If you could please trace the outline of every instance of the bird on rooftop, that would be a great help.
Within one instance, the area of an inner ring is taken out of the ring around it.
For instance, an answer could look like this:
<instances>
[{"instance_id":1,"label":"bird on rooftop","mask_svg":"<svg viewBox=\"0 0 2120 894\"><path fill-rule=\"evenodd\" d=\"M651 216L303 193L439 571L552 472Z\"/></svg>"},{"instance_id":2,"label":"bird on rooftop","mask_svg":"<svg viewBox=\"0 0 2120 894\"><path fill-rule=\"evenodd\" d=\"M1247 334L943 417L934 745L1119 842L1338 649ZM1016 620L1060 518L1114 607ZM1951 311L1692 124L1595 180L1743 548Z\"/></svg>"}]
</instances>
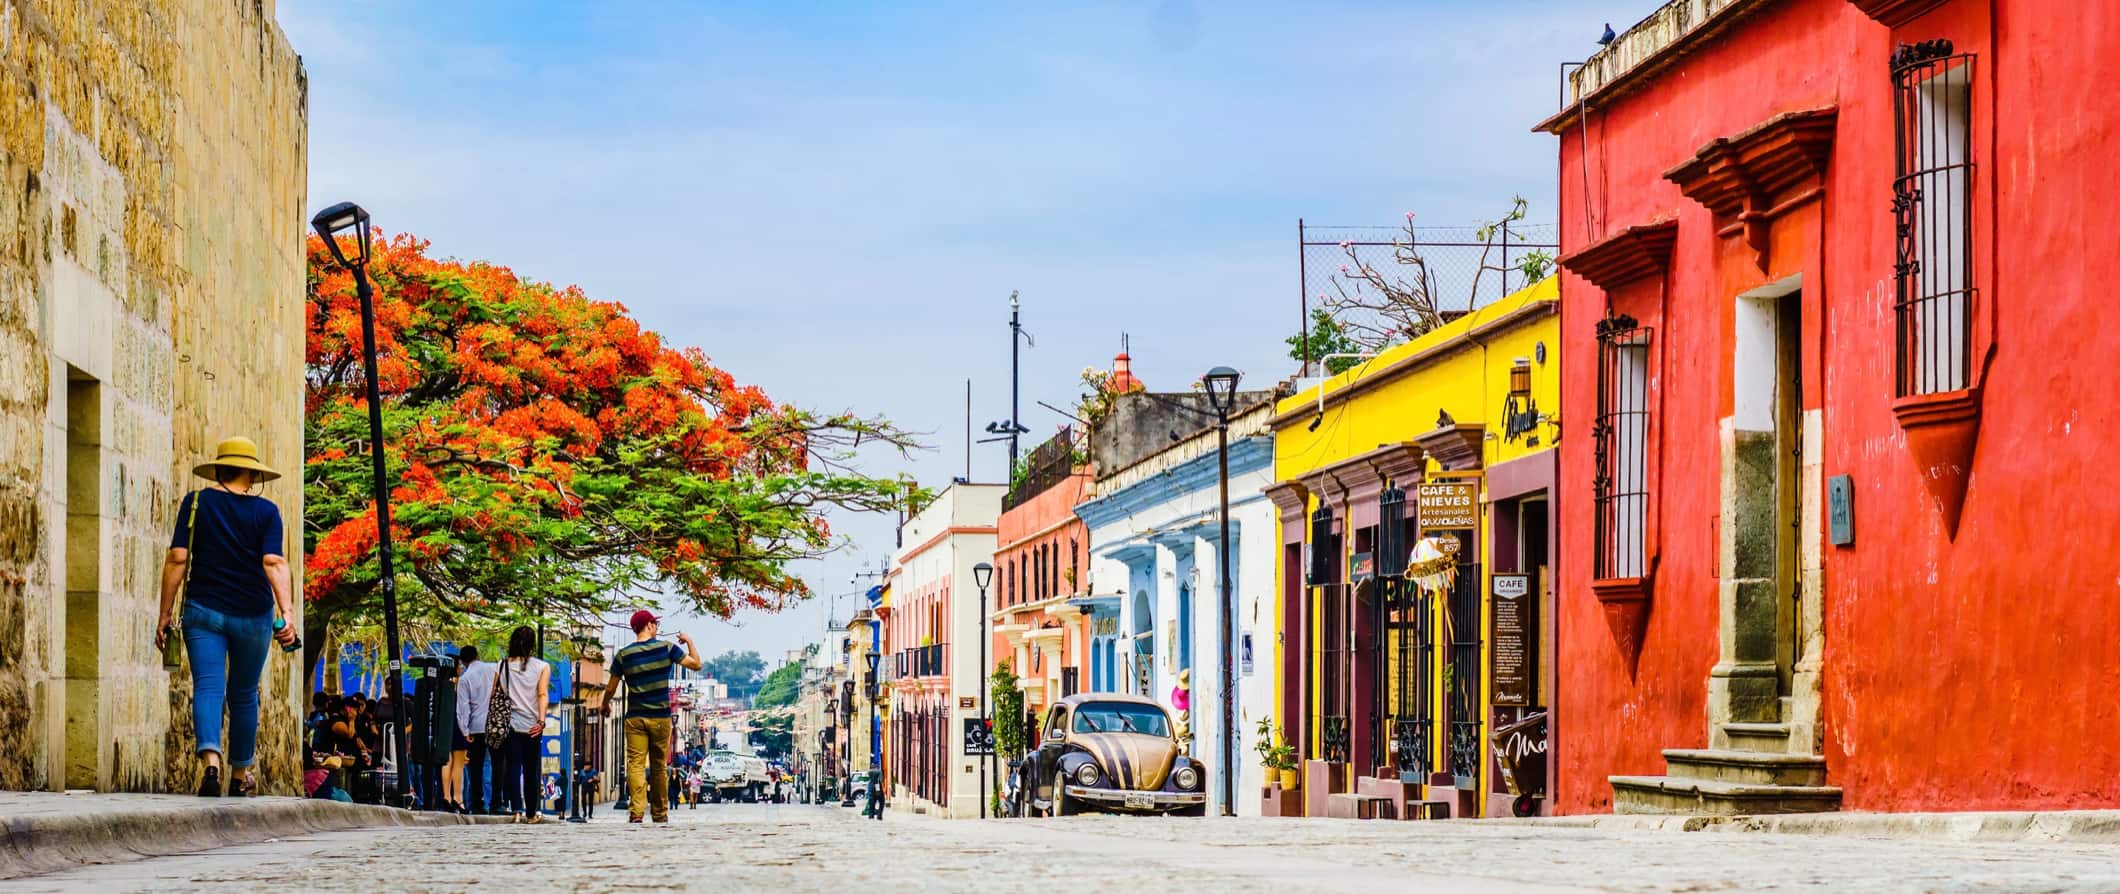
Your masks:
<instances>
[{"instance_id":1,"label":"bird on rooftop","mask_svg":"<svg viewBox=\"0 0 2120 894\"><path fill-rule=\"evenodd\" d=\"M1603 32L1598 41L1599 46L1608 46L1615 41L1617 35L1609 22L1605 24Z\"/></svg>"}]
</instances>

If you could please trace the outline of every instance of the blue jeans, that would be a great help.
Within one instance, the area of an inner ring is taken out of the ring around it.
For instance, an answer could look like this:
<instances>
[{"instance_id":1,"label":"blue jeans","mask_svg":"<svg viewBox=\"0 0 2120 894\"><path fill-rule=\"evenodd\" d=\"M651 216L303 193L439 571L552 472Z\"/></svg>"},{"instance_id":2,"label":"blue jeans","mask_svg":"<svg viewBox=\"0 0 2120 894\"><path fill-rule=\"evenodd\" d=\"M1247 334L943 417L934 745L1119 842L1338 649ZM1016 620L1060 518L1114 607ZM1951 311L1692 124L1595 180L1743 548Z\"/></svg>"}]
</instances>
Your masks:
<instances>
[{"instance_id":1,"label":"blue jeans","mask_svg":"<svg viewBox=\"0 0 2120 894\"><path fill-rule=\"evenodd\" d=\"M272 642L272 613L251 617L231 616L187 600L183 609L182 628L194 685L193 714L197 752L221 752L227 765L237 769L253 766L259 718L259 684ZM223 749L223 707L228 715L228 748Z\"/></svg>"}]
</instances>

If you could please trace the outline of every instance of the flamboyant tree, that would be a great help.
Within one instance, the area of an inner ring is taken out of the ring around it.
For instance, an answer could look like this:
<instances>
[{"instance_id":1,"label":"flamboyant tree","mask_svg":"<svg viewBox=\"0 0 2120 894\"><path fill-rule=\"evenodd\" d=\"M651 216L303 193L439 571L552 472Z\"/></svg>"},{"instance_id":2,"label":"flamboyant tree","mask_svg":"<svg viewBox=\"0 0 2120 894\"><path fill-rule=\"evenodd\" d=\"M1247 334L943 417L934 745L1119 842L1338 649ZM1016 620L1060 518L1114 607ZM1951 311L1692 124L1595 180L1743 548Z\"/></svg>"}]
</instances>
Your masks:
<instances>
[{"instance_id":1,"label":"flamboyant tree","mask_svg":"<svg viewBox=\"0 0 2120 894\"><path fill-rule=\"evenodd\" d=\"M882 512L904 504L909 482L864 475L853 466L855 450L867 443L902 453L914 444L890 423L846 413L822 415L782 405L710 364L699 350L673 348L614 303L592 300L579 290L523 280L503 266L429 258L425 241L403 234L377 240L368 270L375 287L378 355L402 614L417 631L488 629L517 620L582 621L637 601L643 588L676 593L698 611L725 617L740 609L776 610L809 594L789 564L836 548L825 514L834 508ZM371 495L360 311L352 279L312 236L308 253L305 511L307 638L314 651L334 633L370 625L381 615L375 509Z\"/></svg>"}]
</instances>

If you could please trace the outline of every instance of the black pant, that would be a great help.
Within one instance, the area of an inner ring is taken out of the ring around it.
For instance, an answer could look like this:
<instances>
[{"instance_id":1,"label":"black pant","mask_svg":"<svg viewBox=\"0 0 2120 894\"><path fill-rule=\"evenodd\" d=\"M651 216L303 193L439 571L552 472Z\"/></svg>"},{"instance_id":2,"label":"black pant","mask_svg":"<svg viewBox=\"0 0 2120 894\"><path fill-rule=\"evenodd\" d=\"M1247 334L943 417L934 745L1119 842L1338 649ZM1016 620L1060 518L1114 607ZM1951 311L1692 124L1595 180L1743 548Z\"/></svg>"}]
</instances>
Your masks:
<instances>
[{"instance_id":1,"label":"black pant","mask_svg":"<svg viewBox=\"0 0 2120 894\"><path fill-rule=\"evenodd\" d=\"M472 815L488 813L488 802L486 796L486 768L488 751L483 733L471 738L464 770L464 780L463 789L466 807Z\"/></svg>"},{"instance_id":2,"label":"black pant","mask_svg":"<svg viewBox=\"0 0 2120 894\"><path fill-rule=\"evenodd\" d=\"M540 769L539 739L523 732L511 732L506 743L506 770L500 784L507 797L511 812L524 815L541 812L543 798Z\"/></svg>"}]
</instances>

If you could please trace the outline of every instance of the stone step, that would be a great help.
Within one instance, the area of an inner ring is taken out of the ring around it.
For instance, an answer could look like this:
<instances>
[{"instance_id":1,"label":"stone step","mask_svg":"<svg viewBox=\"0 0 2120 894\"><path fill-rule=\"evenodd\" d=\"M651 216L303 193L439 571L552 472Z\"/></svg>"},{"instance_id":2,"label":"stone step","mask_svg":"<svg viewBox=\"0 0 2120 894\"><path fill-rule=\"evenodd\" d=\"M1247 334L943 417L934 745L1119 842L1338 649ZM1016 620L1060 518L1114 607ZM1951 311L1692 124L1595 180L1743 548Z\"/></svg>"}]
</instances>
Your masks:
<instances>
[{"instance_id":1,"label":"stone step","mask_svg":"<svg viewBox=\"0 0 2120 894\"><path fill-rule=\"evenodd\" d=\"M1829 812L1840 809L1841 791L1838 787L1765 785L1671 776L1613 776L1608 779L1614 790L1613 811L1617 814L1673 814L1726 816L1743 815Z\"/></svg>"},{"instance_id":2,"label":"stone step","mask_svg":"<svg viewBox=\"0 0 2120 894\"><path fill-rule=\"evenodd\" d=\"M1390 818L1393 814L1388 797L1347 793L1336 793L1328 796L1325 815L1329 818L1362 819Z\"/></svg>"},{"instance_id":3,"label":"stone step","mask_svg":"<svg viewBox=\"0 0 2120 894\"><path fill-rule=\"evenodd\" d=\"M1719 727L1729 749L1736 750L1775 753L1789 753L1792 729L1788 723L1726 722Z\"/></svg>"},{"instance_id":4,"label":"stone step","mask_svg":"<svg viewBox=\"0 0 2120 894\"><path fill-rule=\"evenodd\" d=\"M1825 783L1826 767L1823 757L1738 750L1708 749L1666 749L1663 753L1667 763L1667 772L1670 777L1756 785L1789 786L1821 786Z\"/></svg>"}]
</instances>

